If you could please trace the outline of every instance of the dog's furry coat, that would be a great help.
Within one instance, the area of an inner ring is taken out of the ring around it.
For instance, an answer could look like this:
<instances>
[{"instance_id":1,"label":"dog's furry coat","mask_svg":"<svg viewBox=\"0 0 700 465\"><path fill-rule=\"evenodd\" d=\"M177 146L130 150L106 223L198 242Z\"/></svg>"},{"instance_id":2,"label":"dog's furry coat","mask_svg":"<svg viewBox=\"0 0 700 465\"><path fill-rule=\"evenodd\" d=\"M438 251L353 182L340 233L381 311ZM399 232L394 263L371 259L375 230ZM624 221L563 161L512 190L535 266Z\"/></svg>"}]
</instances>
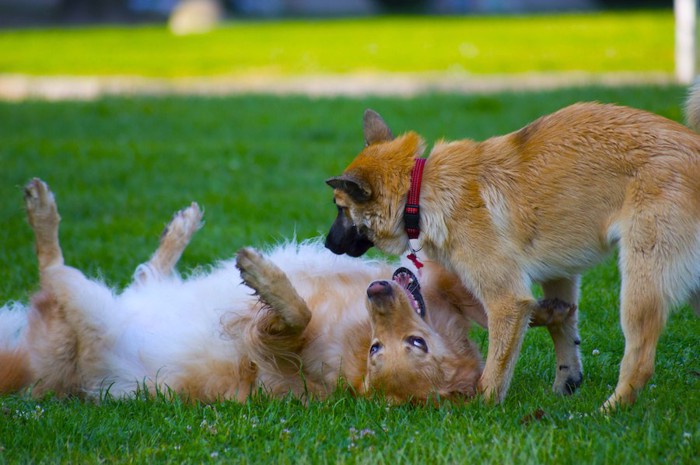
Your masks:
<instances>
[{"instance_id":1,"label":"dog's furry coat","mask_svg":"<svg viewBox=\"0 0 700 465\"><path fill-rule=\"evenodd\" d=\"M251 249L242 249L235 260L223 261L211 270L181 280L172 270L200 222L201 214L196 203L175 215L151 260L137 268L134 282L121 294L65 265L58 241L59 217L53 195L45 184L36 178L27 185L25 198L30 223L35 233L41 288L31 299L31 305L8 304L0 310L0 393L31 387L34 396L48 392L97 398L107 392L115 396L130 396L143 387L151 393L161 390L197 400L244 399L261 389L274 396L324 397L342 382L359 394L380 389L393 401L424 400L433 396L465 398L474 394L481 371L481 357L467 336L471 317L484 323L483 310L453 276L436 266L429 266L421 283L428 311L424 321L417 315L405 292L391 279L392 266L381 261L357 260L335 256L316 243L282 245L263 255ZM368 285L374 281L375 289L368 298Z\"/></svg>"},{"instance_id":2,"label":"dog's furry coat","mask_svg":"<svg viewBox=\"0 0 700 465\"><path fill-rule=\"evenodd\" d=\"M425 165L420 202L421 245L425 254L459 275L463 283L484 303L489 319L489 348L480 386L486 397L499 402L506 394L533 306L530 282L541 282L545 296L577 304L581 274L619 244L621 281L621 318L626 344L617 387L604 406L611 409L619 403L631 403L653 373L656 345L671 306L687 301L700 311L700 136L688 128L662 117L631 108L593 103L579 103L545 116L515 132L480 142L468 140L436 143ZM359 256L373 244L385 252L401 254L409 245L402 218L414 160L423 154L425 143L413 131L395 138L380 116L369 110L365 115L365 148L339 177L329 179L340 212L326 240L332 251ZM574 317L562 325L549 326L558 360L554 391L565 393L579 385L582 373L577 322ZM700 88L696 88L688 103L689 120L700 121Z\"/></svg>"}]
</instances>

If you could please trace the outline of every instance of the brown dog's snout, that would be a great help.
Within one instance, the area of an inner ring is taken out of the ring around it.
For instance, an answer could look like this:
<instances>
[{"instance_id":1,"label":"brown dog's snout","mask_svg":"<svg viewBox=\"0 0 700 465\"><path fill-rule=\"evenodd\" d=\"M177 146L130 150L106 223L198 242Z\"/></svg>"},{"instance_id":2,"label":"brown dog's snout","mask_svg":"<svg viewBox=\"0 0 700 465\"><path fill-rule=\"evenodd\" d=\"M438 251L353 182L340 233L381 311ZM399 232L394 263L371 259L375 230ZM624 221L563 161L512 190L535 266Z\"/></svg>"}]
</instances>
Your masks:
<instances>
[{"instance_id":1,"label":"brown dog's snout","mask_svg":"<svg viewBox=\"0 0 700 465\"><path fill-rule=\"evenodd\" d=\"M376 281L371 283L367 290L367 294L370 299L377 297L387 296L391 296L393 293L392 287L388 281Z\"/></svg>"}]
</instances>

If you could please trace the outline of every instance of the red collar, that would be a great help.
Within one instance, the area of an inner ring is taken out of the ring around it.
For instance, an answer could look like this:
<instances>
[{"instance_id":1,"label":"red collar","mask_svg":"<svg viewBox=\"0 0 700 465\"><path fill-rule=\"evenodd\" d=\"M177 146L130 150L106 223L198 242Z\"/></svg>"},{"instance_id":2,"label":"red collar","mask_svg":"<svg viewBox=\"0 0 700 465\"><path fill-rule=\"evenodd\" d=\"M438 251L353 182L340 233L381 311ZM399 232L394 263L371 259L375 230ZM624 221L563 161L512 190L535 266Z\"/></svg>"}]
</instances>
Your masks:
<instances>
[{"instance_id":1,"label":"red collar","mask_svg":"<svg viewBox=\"0 0 700 465\"><path fill-rule=\"evenodd\" d=\"M404 225L409 239L417 239L420 234L420 206L419 204L421 185L424 167L427 159L423 158L416 158L414 166L411 172L411 181L406 204L404 211ZM416 251L411 246L411 253L407 256L416 266L419 270L423 265L416 257Z\"/></svg>"}]
</instances>

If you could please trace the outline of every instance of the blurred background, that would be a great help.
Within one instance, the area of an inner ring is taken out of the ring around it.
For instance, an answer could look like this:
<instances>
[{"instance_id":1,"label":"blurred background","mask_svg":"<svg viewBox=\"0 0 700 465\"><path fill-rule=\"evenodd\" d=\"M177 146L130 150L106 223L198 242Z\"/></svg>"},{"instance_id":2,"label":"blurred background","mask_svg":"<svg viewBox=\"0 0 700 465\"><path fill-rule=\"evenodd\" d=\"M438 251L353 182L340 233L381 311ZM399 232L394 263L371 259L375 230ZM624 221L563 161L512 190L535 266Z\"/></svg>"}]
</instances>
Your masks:
<instances>
[{"instance_id":1,"label":"blurred background","mask_svg":"<svg viewBox=\"0 0 700 465\"><path fill-rule=\"evenodd\" d=\"M412 95L429 91L458 92L517 90L591 84L688 83L694 78L696 57L696 0L429 0L0 0L0 98L15 100L27 98L91 98L107 94L228 94L252 92L299 93L310 95Z\"/></svg>"},{"instance_id":2,"label":"blurred background","mask_svg":"<svg viewBox=\"0 0 700 465\"><path fill-rule=\"evenodd\" d=\"M0 26L108 22L135 22L167 19L171 14L189 4L208 4L220 10L223 17L252 17L257 18L304 17L363 16L381 13L466 14L524 13L562 11L590 11L604 9L657 8L671 8L674 0L331 0L114 0L0 0Z\"/></svg>"}]
</instances>

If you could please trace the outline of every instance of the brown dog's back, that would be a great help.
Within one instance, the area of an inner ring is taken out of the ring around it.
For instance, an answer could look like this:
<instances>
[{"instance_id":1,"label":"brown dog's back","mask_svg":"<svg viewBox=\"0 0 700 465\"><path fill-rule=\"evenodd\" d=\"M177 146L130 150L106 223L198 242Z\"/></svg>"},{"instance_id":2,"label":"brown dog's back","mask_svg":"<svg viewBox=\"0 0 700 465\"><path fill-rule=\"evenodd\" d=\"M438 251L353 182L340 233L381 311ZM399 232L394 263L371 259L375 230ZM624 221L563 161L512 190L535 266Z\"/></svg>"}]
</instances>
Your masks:
<instances>
[{"instance_id":1,"label":"brown dog's back","mask_svg":"<svg viewBox=\"0 0 700 465\"><path fill-rule=\"evenodd\" d=\"M430 162L441 166L441 170L426 173L425 182L430 190L431 185L452 185L451 192L460 194L446 201L443 195L439 202L442 216L446 218L447 242L441 246L449 248L464 237L449 236L449 231L478 231L469 239L475 249L493 247L498 240L504 253L509 249L518 250L524 260L533 260L531 274L536 281L560 274L560 269L573 267L584 269L600 259L619 238L619 230L632 222L635 211L661 210L671 215L676 210L682 217L693 211L700 215L700 193L697 180L700 175L700 138L684 126L653 114L630 108L582 102L537 120L517 132L480 142L461 141L437 145L430 155Z\"/></svg>"}]
</instances>

